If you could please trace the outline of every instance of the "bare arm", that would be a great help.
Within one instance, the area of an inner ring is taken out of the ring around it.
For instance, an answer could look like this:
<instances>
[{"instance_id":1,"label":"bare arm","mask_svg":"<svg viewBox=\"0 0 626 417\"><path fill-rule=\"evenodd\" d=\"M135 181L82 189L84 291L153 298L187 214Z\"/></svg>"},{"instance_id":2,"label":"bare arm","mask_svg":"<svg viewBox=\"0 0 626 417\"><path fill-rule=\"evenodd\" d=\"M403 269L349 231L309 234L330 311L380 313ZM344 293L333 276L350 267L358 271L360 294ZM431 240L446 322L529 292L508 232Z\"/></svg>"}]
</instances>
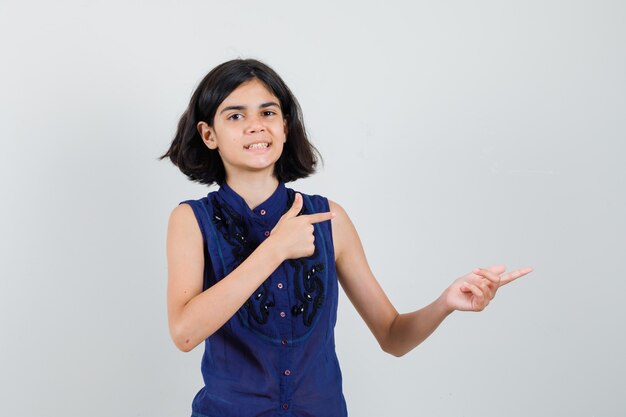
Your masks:
<instances>
[{"instance_id":1,"label":"bare arm","mask_svg":"<svg viewBox=\"0 0 626 417\"><path fill-rule=\"evenodd\" d=\"M168 228L167 250L168 256L168 318L171 337L178 348L186 352L191 350L212 334L235 314L247 299L280 264L282 260L270 241L266 240L243 262L227 276L203 292L202 290L204 263L203 242L200 230L191 207L185 203L173 209Z\"/></svg>"},{"instance_id":2,"label":"bare arm","mask_svg":"<svg viewBox=\"0 0 626 417\"><path fill-rule=\"evenodd\" d=\"M250 296L285 259L295 258L311 255L314 250L313 223L331 219L331 213L320 213L295 217L301 208L302 198L298 195L292 207L281 218L272 231L270 236L257 247L253 253L228 275L206 290L202 291L204 264L203 242L200 229L192 209L188 204L181 204L172 211L169 221L167 243L168 271L168 287L167 291L168 319L170 334L175 344L180 350L188 352L212 334L234 315Z\"/></svg>"},{"instance_id":3,"label":"bare arm","mask_svg":"<svg viewBox=\"0 0 626 417\"><path fill-rule=\"evenodd\" d=\"M478 269L458 279L433 302L424 308L409 313L399 314L385 294L370 269L359 237L355 228L344 209L337 203L329 201L331 211L337 212L337 216L333 223L333 239L335 246L336 266L342 287L384 351L395 356L402 356L413 349L431 335L446 317L455 310L481 311L495 295L497 288L532 271L532 268L521 269L499 277L504 270L504 266L496 266L489 269Z\"/></svg>"},{"instance_id":4,"label":"bare arm","mask_svg":"<svg viewBox=\"0 0 626 417\"><path fill-rule=\"evenodd\" d=\"M532 272L533 268L523 268L500 276L505 270L504 266L498 265L485 269L479 268L457 279L431 304L419 310L405 314L400 314L392 324L389 333L393 355L401 356L408 352L428 337L450 313L456 310L463 311L482 311L495 296L497 289L501 286Z\"/></svg>"}]
</instances>

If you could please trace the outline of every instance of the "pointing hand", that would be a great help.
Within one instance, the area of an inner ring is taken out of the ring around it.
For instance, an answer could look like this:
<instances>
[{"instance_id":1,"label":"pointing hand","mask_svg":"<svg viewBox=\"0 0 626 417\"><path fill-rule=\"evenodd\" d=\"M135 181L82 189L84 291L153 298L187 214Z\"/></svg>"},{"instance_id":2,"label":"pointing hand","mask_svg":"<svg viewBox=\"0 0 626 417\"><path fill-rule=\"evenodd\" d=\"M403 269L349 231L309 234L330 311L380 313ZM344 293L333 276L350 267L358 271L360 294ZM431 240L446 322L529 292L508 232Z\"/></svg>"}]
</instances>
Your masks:
<instances>
[{"instance_id":1,"label":"pointing hand","mask_svg":"<svg viewBox=\"0 0 626 417\"><path fill-rule=\"evenodd\" d=\"M314 224L323 221L330 220L335 217L335 212L325 212L298 216L303 204L301 193L296 193L292 207L281 217L270 233L270 239L273 239L284 259L292 259L311 256L315 252L314 237Z\"/></svg>"},{"instance_id":2,"label":"pointing hand","mask_svg":"<svg viewBox=\"0 0 626 417\"><path fill-rule=\"evenodd\" d=\"M478 268L454 281L452 285L445 292L445 299L447 304L451 310L470 311L482 311L494 297L498 288L533 271L533 268L529 267L523 268L504 274L505 268L503 265L497 265L489 268Z\"/></svg>"}]
</instances>

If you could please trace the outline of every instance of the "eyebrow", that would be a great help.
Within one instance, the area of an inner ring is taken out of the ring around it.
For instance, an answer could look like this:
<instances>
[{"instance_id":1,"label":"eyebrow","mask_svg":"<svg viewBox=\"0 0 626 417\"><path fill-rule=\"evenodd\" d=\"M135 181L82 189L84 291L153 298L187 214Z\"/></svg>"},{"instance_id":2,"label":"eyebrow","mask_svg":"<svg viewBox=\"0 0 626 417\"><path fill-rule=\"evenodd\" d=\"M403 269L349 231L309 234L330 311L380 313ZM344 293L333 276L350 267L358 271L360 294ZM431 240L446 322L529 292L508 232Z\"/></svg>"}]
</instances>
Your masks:
<instances>
[{"instance_id":1,"label":"eyebrow","mask_svg":"<svg viewBox=\"0 0 626 417\"><path fill-rule=\"evenodd\" d=\"M232 106L228 106L221 110L220 113L221 114L227 111L232 110L244 110L248 107L240 105L234 105ZM267 103L262 103L259 107L260 109L265 108L273 106L280 108L279 104L275 102L265 102Z\"/></svg>"}]
</instances>

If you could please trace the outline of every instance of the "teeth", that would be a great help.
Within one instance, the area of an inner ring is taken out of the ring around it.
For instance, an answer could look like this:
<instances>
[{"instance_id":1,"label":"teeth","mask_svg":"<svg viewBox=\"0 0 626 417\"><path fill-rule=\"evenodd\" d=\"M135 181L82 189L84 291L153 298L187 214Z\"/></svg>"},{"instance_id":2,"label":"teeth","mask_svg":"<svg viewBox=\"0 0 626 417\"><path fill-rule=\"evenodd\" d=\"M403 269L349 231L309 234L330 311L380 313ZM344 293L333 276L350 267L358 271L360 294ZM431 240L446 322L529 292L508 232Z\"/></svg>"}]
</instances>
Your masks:
<instances>
[{"instance_id":1,"label":"teeth","mask_svg":"<svg viewBox=\"0 0 626 417\"><path fill-rule=\"evenodd\" d=\"M266 148L270 145L267 143L256 143L258 144L253 144L248 147L248 149L257 149Z\"/></svg>"}]
</instances>

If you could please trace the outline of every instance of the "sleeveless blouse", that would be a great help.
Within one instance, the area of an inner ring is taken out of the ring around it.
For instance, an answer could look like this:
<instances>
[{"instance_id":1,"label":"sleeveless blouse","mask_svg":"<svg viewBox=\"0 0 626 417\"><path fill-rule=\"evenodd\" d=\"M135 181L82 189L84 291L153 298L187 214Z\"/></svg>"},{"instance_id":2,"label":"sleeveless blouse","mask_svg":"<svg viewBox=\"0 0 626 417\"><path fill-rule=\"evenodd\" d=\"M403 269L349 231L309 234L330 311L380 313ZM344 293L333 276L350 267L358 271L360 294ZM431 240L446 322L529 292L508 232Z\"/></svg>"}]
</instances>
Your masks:
<instances>
[{"instance_id":1,"label":"sleeveless blouse","mask_svg":"<svg viewBox=\"0 0 626 417\"><path fill-rule=\"evenodd\" d=\"M204 385L192 400L192 416L197 417L347 417L346 403L342 391L342 376L335 350L334 333L337 312L338 288L330 220L314 224L315 250L313 256L286 260L271 274L226 323L206 340L201 366ZM246 259L269 234L280 218L292 205L296 193L282 182L268 199L252 210L241 196L224 182L219 189L198 200L182 201L192 207L203 236L205 265L203 291L227 275ZM301 193L304 206L298 215L330 211L326 197Z\"/></svg>"}]
</instances>

